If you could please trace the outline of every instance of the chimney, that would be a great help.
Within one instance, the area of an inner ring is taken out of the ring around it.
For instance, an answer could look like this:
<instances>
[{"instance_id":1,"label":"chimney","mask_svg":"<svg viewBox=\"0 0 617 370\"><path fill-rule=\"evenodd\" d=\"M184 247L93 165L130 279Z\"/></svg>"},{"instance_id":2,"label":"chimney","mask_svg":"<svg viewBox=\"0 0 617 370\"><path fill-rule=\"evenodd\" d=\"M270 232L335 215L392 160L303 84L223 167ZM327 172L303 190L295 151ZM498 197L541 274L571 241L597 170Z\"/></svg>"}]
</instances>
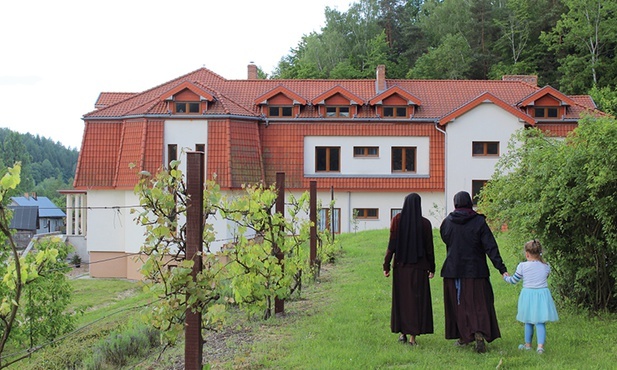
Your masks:
<instances>
[{"instance_id":1,"label":"chimney","mask_svg":"<svg viewBox=\"0 0 617 370\"><path fill-rule=\"evenodd\" d=\"M258 79L257 66L252 62L250 62L248 66L248 77L246 77L250 80L254 80Z\"/></svg>"},{"instance_id":2,"label":"chimney","mask_svg":"<svg viewBox=\"0 0 617 370\"><path fill-rule=\"evenodd\" d=\"M376 93L380 93L386 90L385 71L385 65L378 65L376 71Z\"/></svg>"},{"instance_id":3,"label":"chimney","mask_svg":"<svg viewBox=\"0 0 617 370\"><path fill-rule=\"evenodd\" d=\"M526 83L537 87L537 75L503 75L502 78L503 81L518 81Z\"/></svg>"}]
</instances>

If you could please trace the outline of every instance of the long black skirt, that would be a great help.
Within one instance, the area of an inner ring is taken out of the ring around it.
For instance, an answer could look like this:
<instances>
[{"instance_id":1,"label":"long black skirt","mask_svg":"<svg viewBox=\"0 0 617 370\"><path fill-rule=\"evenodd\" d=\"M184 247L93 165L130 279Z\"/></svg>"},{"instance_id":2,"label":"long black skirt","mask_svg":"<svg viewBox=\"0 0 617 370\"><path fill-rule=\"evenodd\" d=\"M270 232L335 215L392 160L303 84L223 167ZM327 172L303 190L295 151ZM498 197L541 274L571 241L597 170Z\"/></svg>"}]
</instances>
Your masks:
<instances>
[{"instance_id":1,"label":"long black skirt","mask_svg":"<svg viewBox=\"0 0 617 370\"><path fill-rule=\"evenodd\" d=\"M488 343L501 337L494 305L494 296L491 284L488 278L470 279L458 279L444 278L445 339L460 339L461 342L468 343L474 341L474 333L479 332L483 334ZM456 284L456 280L460 280L460 292L457 292Z\"/></svg>"},{"instance_id":2,"label":"long black skirt","mask_svg":"<svg viewBox=\"0 0 617 370\"><path fill-rule=\"evenodd\" d=\"M391 332L412 335L428 334L433 333L433 319L432 302L428 275L428 271L412 267L398 265L393 270L392 308L391 311Z\"/></svg>"}]
</instances>

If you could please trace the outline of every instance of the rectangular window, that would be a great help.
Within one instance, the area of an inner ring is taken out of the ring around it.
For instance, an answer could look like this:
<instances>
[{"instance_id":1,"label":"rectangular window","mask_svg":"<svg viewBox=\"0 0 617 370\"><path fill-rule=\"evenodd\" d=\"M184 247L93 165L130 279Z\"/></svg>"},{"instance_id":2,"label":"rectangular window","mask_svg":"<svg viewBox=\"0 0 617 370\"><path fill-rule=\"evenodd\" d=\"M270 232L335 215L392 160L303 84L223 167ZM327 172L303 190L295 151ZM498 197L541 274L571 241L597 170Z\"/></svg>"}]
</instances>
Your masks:
<instances>
[{"instance_id":1,"label":"rectangular window","mask_svg":"<svg viewBox=\"0 0 617 370\"><path fill-rule=\"evenodd\" d=\"M384 117L395 118L407 118L407 107L403 106L384 106L383 109L383 115Z\"/></svg>"},{"instance_id":2,"label":"rectangular window","mask_svg":"<svg viewBox=\"0 0 617 370\"><path fill-rule=\"evenodd\" d=\"M489 180L472 180L472 200L474 205L477 205L478 199L478 197L482 189L488 181Z\"/></svg>"},{"instance_id":3,"label":"rectangular window","mask_svg":"<svg viewBox=\"0 0 617 370\"><path fill-rule=\"evenodd\" d=\"M416 147L392 147L392 157L391 162L392 168L392 172L415 172L416 151Z\"/></svg>"},{"instance_id":4,"label":"rectangular window","mask_svg":"<svg viewBox=\"0 0 617 370\"><path fill-rule=\"evenodd\" d=\"M537 118L557 118L558 116L558 108L556 107L538 107L534 108L534 117Z\"/></svg>"},{"instance_id":5,"label":"rectangular window","mask_svg":"<svg viewBox=\"0 0 617 370\"><path fill-rule=\"evenodd\" d=\"M378 157L379 155L379 147L354 147L354 157Z\"/></svg>"},{"instance_id":6,"label":"rectangular window","mask_svg":"<svg viewBox=\"0 0 617 370\"><path fill-rule=\"evenodd\" d=\"M378 219L379 213L377 208L354 208L353 212L357 215L357 219Z\"/></svg>"},{"instance_id":7,"label":"rectangular window","mask_svg":"<svg viewBox=\"0 0 617 370\"><path fill-rule=\"evenodd\" d=\"M291 106L271 106L268 108L269 116L270 117L292 117L292 112L293 110Z\"/></svg>"},{"instance_id":8,"label":"rectangular window","mask_svg":"<svg viewBox=\"0 0 617 370\"><path fill-rule=\"evenodd\" d=\"M350 115L350 108L347 106L330 106L326 107L326 117L339 118L348 118Z\"/></svg>"},{"instance_id":9,"label":"rectangular window","mask_svg":"<svg viewBox=\"0 0 617 370\"><path fill-rule=\"evenodd\" d=\"M170 166L171 162L177 160L177 145L175 144L168 144L167 149L167 156L168 162L167 160L168 166L169 168Z\"/></svg>"},{"instance_id":10,"label":"rectangular window","mask_svg":"<svg viewBox=\"0 0 617 370\"><path fill-rule=\"evenodd\" d=\"M199 111L200 107L200 103L198 102L176 102L175 105L175 113L186 113L195 114L200 113Z\"/></svg>"},{"instance_id":11,"label":"rectangular window","mask_svg":"<svg viewBox=\"0 0 617 370\"><path fill-rule=\"evenodd\" d=\"M316 147L315 150L316 159L315 157L316 169L315 167L316 172L340 172L340 147Z\"/></svg>"},{"instance_id":12,"label":"rectangular window","mask_svg":"<svg viewBox=\"0 0 617 370\"><path fill-rule=\"evenodd\" d=\"M390 216L391 221L396 215L402 212L402 209L400 208L394 208L392 210L391 208Z\"/></svg>"},{"instance_id":13,"label":"rectangular window","mask_svg":"<svg viewBox=\"0 0 617 370\"><path fill-rule=\"evenodd\" d=\"M472 142L472 156L499 156L499 142Z\"/></svg>"},{"instance_id":14,"label":"rectangular window","mask_svg":"<svg viewBox=\"0 0 617 370\"><path fill-rule=\"evenodd\" d=\"M340 208L323 208L319 210L317 225L319 231L329 230L332 234L336 234L340 233Z\"/></svg>"},{"instance_id":15,"label":"rectangular window","mask_svg":"<svg viewBox=\"0 0 617 370\"><path fill-rule=\"evenodd\" d=\"M205 144L195 144L195 151L200 152L204 152L205 154Z\"/></svg>"}]
</instances>

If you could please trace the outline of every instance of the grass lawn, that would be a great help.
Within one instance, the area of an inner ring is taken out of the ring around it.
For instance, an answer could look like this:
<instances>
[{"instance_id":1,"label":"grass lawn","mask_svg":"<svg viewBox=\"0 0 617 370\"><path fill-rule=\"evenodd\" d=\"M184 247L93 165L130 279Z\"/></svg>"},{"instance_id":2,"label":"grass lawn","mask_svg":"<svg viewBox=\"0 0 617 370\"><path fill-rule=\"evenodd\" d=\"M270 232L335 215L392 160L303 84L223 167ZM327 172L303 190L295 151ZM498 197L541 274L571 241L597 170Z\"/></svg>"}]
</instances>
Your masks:
<instances>
[{"instance_id":1,"label":"grass lawn","mask_svg":"<svg viewBox=\"0 0 617 370\"><path fill-rule=\"evenodd\" d=\"M521 285L513 286L502 281L498 271L491 267L491 276L502 337L488 344L488 354L476 354L472 346L456 348L451 340L445 340L442 283L439 272L445 256L445 247L436 233L435 244L437 274L431 282L435 329L435 334L418 337L418 348L397 343L398 335L390 332L389 323L390 318L391 278L384 278L381 268L387 242L388 230L378 230L340 236L345 254L316 284L312 284L304 293L304 300L286 303L287 317L273 320L261 333L262 340L257 340L250 350L223 364L217 364L215 368L275 369L349 369L426 368L471 369L614 369L617 359L617 344L615 335L617 323L615 314L592 318L558 307L561 321L547 324L546 352L540 356L534 351L521 351L516 348L523 340L523 325L515 320L516 307ZM522 256L522 246L508 246L506 238L500 238L502 255L510 272L514 271Z\"/></svg>"},{"instance_id":2,"label":"grass lawn","mask_svg":"<svg viewBox=\"0 0 617 370\"><path fill-rule=\"evenodd\" d=\"M523 325L515 320L516 307L521 284L514 286L504 283L495 269L491 267L495 304L502 336L488 345L488 353L476 354L472 346L456 348L451 340L444 340L444 327L442 281L439 274L445 255L445 247L436 233L435 244L437 274L431 281L435 334L418 336L418 348L397 343L398 335L390 332L391 278L383 277L382 264L388 236L387 229L339 235L344 252L334 265L325 265L319 280L305 284L301 298L285 302L285 316L272 318L267 321L247 321L244 315L231 309L233 318L225 332L209 334L204 349L205 362L213 369L402 369L410 368L453 369L613 369L617 360L617 315L607 314L593 317L561 307L556 296L561 321L547 324L546 352L540 356L534 351L520 351L516 348L523 340ZM19 362L12 369L50 369L48 365L53 358L83 357L96 343L141 314L147 313L146 296L139 291L140 283L113 279L79 279L72 282L75 288L75 300L72 309L84 309L77 326L83 328L59 342L57 347L49 347L34 354L32 359ZM160 351L124 369L181 369L183 361L183 340L174 347L166 349L160 358ZM500 249L509 271L513 272L522 255L522 246L510 246L506 237L499 237Z\"/></svg>"}]
</instances>

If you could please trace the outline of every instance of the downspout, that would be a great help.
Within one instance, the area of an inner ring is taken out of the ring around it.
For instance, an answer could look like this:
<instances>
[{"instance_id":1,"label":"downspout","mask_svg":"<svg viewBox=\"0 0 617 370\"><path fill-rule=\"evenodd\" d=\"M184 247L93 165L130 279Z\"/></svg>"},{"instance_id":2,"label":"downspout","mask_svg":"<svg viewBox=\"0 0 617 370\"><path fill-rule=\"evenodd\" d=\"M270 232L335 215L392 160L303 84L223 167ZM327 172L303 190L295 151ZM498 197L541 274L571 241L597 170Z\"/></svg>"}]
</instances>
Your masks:
<instances>
[{"instance_id":1,"label":"downspout","mask_svg":"<svg viewBox=\"0 0 617 370\"><path fill-rule=\"evenodd\" d=\"M351 191L348 191L348 233L351 233L352 231L352 218L353 216L351 204Z\"/></svg>"},{"instance_id":2,"label":"downspout","mask_svg":"<svg viewBox=\"0 0 617 370\"><path fill-rule=\"evenodd\" d=\"M435 119L435 129L440 132L444 135L444 201L444 207L445 205L443 217L445 218L448 214L447 209L448 199L448 186L447 188L448 183L447 178L448 180L447 172L448 174L448 136L446 131L439 128L439 121Z\"/></svg>"}]
</instances>

